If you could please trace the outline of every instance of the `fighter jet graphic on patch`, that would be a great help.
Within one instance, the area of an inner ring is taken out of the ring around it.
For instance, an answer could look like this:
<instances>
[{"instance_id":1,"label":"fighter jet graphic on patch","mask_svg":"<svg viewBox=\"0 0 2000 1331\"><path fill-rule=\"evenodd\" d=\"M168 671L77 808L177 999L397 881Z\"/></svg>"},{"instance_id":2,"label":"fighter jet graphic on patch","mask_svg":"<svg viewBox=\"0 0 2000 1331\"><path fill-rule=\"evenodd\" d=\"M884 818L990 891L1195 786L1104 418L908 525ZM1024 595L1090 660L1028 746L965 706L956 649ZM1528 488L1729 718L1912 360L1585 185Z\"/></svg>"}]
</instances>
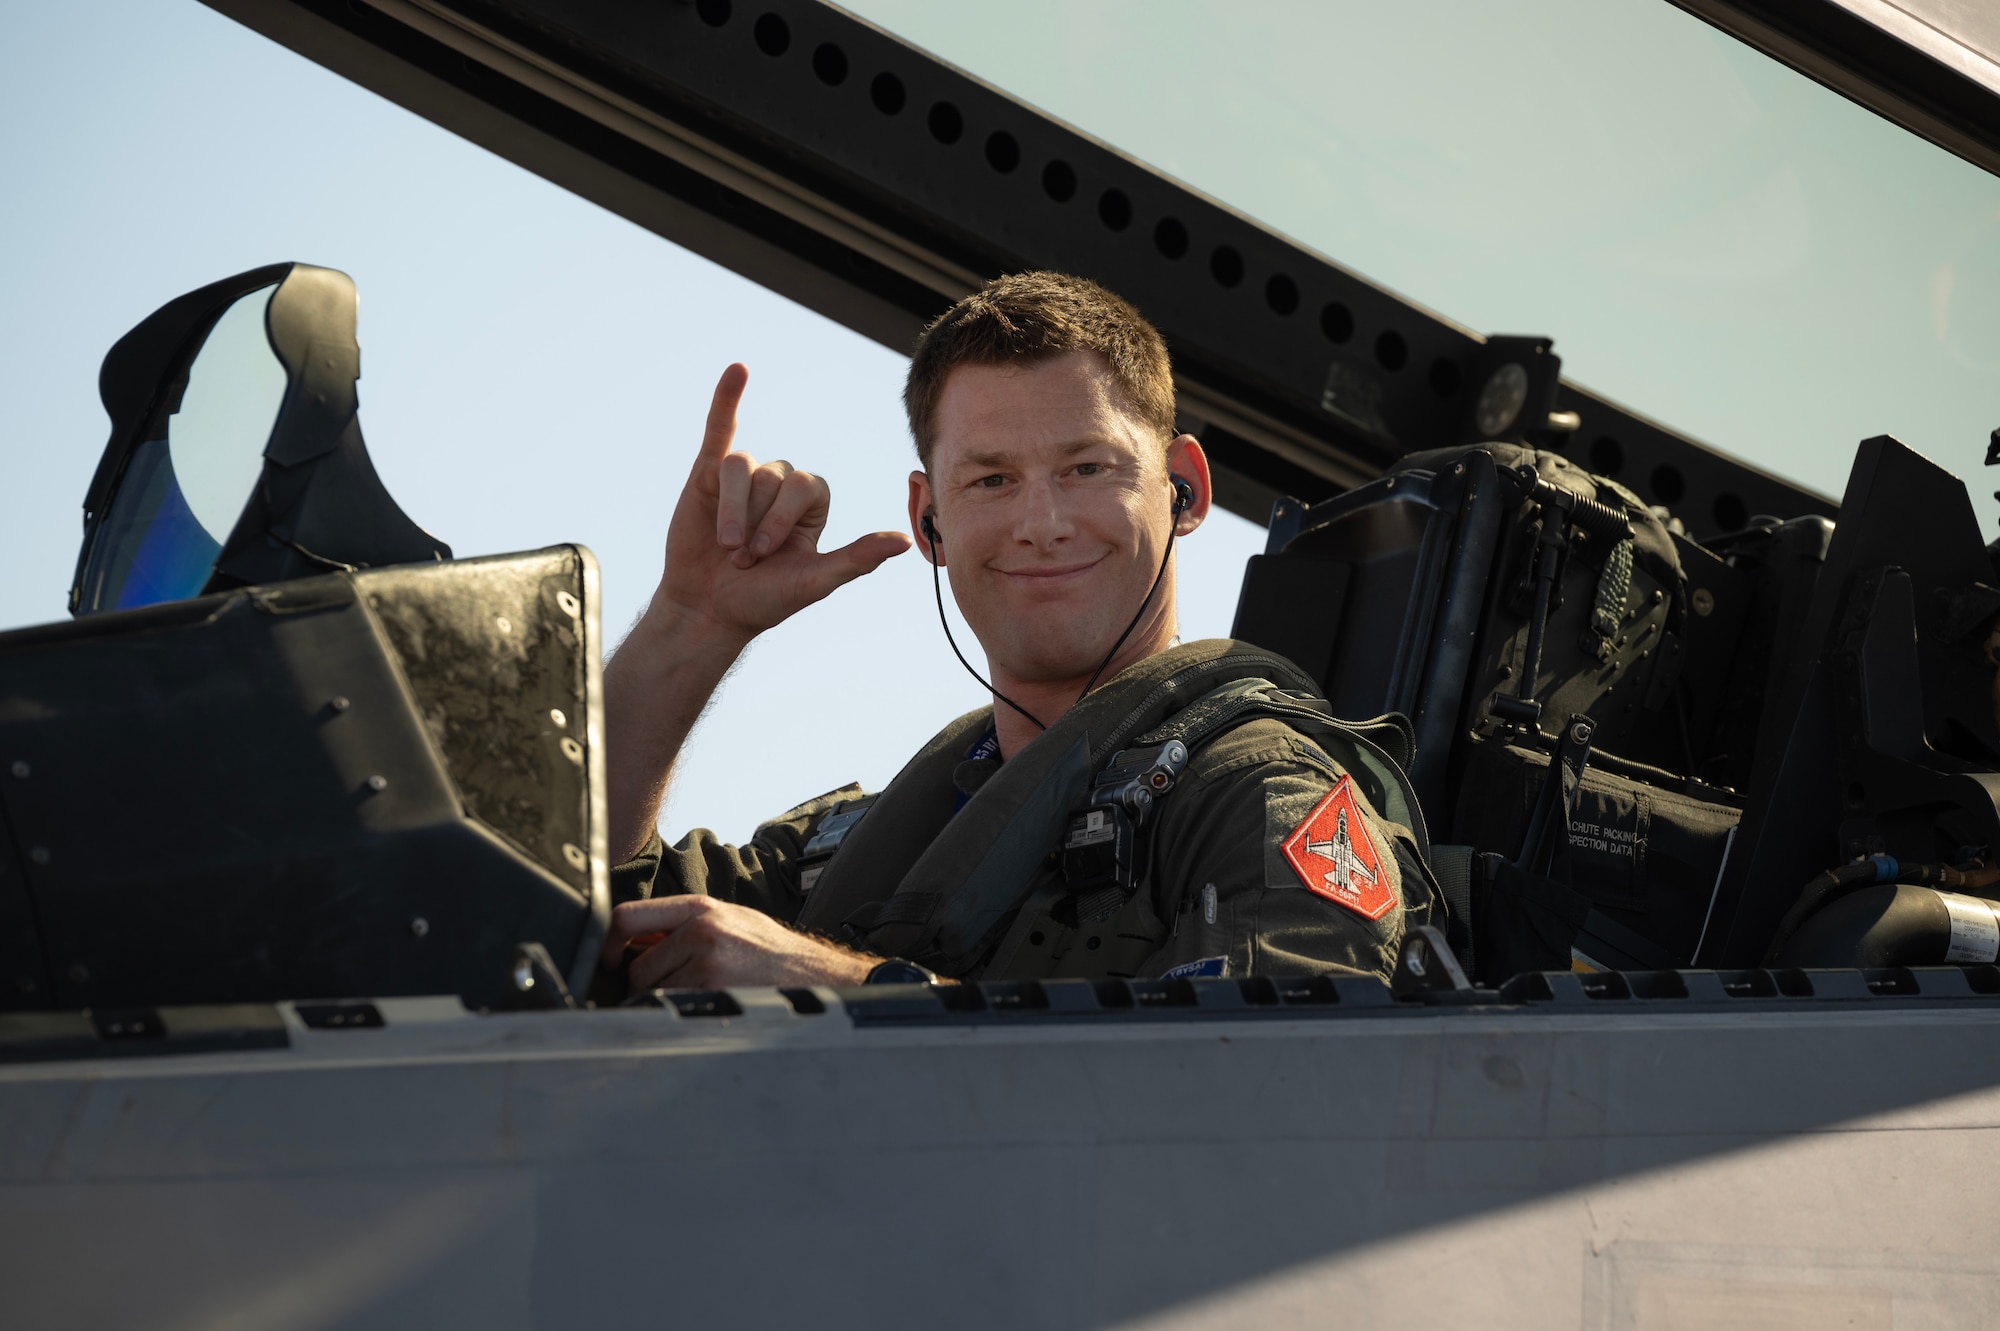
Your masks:
<instances>
[{"instance_id":1,"label":"fighter jet graphic on patch","mask_svg":"<svg viewBox=\"0 0 2000 1331\"><path fill-rule=\"evenodd\" d=\"M1305 848L1308 853L1329 860L1335 868L1321 877L1324 883L1344 894L1353 895L1377 882L1378 875L1355 853L1349 832L1346 809L1339 809L1333 839L1326 841L1307 840Z\"/></svg>"},{"instance_id":2,"label":"fighter jet graphic on patch","mask_svg":"<svg viewBox=\"0 0 2000 1331\"><path fill-rule=\"evenodd\" d=\"M1305 887L1371 920L1379 919L1396 905L1396 897L1348 779L1345 775L1286 838L1281 850Z\"/></svg>"}]
</instances>

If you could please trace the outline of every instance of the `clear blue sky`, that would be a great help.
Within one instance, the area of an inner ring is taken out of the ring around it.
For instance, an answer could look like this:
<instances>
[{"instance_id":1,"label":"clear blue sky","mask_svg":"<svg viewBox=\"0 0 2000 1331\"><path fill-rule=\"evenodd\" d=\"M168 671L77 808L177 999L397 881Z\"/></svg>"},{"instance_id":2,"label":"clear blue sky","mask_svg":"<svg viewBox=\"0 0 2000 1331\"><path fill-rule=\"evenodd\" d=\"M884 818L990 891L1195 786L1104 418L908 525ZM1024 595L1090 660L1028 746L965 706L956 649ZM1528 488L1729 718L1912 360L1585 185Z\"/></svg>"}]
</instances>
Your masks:
<instances>
[{"instance_id":1,"label":"clear blue sky","mask_svg":"<svg viewBox=\"0 0 2000 1331\"><path fill-rule=\"evenodd\" d=\"M1573 376L1651 414L1835 494L1857 439L1886 429L1965 473L2000 415L2000 184L1721 38L1660 0L1464 0L1434 5L868 0L864 14L1473 328L1553 334ZM0 6L0 389L11 410L0 466L0 629L62 617L87 481L105 439L94 375L110 342L171 295L254 265L293 258L347 270L361 289L362 421L380 471L407 511L467 555L581 541L603 560L610 637L634 617L658 574L660 540L715 373L731 358L752 365L744 446L824 472L835 484L833 540L900 523L909 447L897 403L903 359L476 149L187 0ZM912 554L811 611L755 647L692 744L664 824L745 835L756 820L854 777L879 786L941 721L981 701L938 635L923 566ZM1256 528L1222 514L1182 549L1182 626L1191 637L1224 633Z\"/></svg>"},{"instance_id":2,"label":"clear blue sky","mask_svg":"<svg viewBox=\"0 0 2000 1331\"><path fill-rule=\"evenodd\" d=\"M614 641L638 613L658 576L666 517L689 464L715 376L733 358L752 367L741 446L827 474L836 491L830 542L904 524L905 478L914 461L898 399L906 360L443 132L189 0L4 7L0 17L0 389L10 413L0 469L0 628L62 618L80 530L82 496L107 435L95 379L104 351L130 326L174 294L255 265L295 258L348 271L360 288L361 422L380 473L408 512L465 556L580 541L603 562L606 631ZM757 643L691 744L663 824L676 832L701 824L740 839L761 819L854 778L881 786L944 721L985 701L943 645L924 563L909 553ZM1182 548L1183 628L1193 637L1227 633L1244 558L1262 546L1260 529L1222 513Z\"/></svg>"}]
</instances>

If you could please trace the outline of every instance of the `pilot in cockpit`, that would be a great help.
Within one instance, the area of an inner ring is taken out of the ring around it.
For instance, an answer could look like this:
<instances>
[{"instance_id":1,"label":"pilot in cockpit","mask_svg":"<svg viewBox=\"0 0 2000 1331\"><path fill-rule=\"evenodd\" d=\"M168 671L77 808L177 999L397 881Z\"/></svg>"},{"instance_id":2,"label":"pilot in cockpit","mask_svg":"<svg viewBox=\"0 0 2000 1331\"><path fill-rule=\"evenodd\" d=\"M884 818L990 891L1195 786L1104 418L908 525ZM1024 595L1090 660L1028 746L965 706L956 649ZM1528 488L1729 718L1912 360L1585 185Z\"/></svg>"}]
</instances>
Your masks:
<instances>
[{"instance_id":1,"label":"pilot in cockpit","mask_svg":"<svg viewBox=\"0 0 2000 1331\"><path fill-rule=\"evenodd\" d=\"M748 371L732 365L719 380L698 454L669 525L664 573L646 611L606 668L606 710L615 914L603 961L628 965L633 988L951 980L1389 973L1405 930L1442 915L1413 794L1397 760L1401 732L1336 720L1298 666L1245 642L1176 638L1174 547L1198 529L1212 505L1210 468L1198 440L1176 430L1172 371L1162 338L1126 301L1079 277L1038 271L1000 278L954 306L921 335L903 394L920 466L909 475L909 533L873 532L836 551L818 548L831 503L828 481L783 461L760 462L735 447L735 416ZM880 792L849 786L807 801L759 827L746 845L725 845L703 829L667 846L654 828L681 746L738 657L757 635L908 549L912 541L949 589L984 653L993 704L948 722Z\"/></svg>"}]
</instances>

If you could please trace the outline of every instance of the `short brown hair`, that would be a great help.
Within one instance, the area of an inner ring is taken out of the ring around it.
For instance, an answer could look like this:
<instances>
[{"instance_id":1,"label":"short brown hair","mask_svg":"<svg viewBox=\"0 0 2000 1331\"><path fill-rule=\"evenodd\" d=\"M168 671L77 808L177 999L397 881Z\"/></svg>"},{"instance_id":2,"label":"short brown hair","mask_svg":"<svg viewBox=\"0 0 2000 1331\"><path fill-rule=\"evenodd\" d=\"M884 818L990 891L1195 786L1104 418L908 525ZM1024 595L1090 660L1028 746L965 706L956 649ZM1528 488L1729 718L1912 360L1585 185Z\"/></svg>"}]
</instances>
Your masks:
<instances>
[{"instance_id":1,"label":"short brown hair","mask_svg":"<svg viewBox=\"0 0 2000 1331\"><path fill-rule=\"evenodd\" d=\"M1131 304L1091 281L1062 273L1038 271L1000 277L963 299L925 329L914 350L903 398L920 462L928 469L935 442L935 410L950 372L962 365L1030 364L1078 350L1094 351L1106 361L1134 412L1168 439L1174 435L1175 401L1170 359L1162 338Z\"/></svg>"}]
</instances>

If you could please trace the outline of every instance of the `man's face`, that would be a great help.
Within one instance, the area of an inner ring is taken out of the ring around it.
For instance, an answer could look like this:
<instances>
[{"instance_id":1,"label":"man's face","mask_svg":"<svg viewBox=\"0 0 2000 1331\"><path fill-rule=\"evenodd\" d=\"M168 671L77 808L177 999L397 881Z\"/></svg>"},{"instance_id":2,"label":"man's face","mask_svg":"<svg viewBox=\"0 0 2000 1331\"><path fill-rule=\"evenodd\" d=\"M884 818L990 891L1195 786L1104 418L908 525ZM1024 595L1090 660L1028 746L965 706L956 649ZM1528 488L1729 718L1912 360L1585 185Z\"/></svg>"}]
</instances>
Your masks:
<instances>
[{"instance_id":1,"label":"man's face","mask_svg":"<svg viewBox=\"0 0 2000 1331\"><path fill-rule=\"evenodd\" d=\"M932 507L955 600L996 668L1026 680L1061 681L1092 671L1139 608L1158 569L1169 532L1171 497L1164 440L1132 414L1110 369L1093 353L1078 351L1023 367L961 366L949 376L936 408L936 440L928 473L912 474L912 521ZM1171 573L1150 611L1172 622Z\"/></svg>"}]
</instances>

